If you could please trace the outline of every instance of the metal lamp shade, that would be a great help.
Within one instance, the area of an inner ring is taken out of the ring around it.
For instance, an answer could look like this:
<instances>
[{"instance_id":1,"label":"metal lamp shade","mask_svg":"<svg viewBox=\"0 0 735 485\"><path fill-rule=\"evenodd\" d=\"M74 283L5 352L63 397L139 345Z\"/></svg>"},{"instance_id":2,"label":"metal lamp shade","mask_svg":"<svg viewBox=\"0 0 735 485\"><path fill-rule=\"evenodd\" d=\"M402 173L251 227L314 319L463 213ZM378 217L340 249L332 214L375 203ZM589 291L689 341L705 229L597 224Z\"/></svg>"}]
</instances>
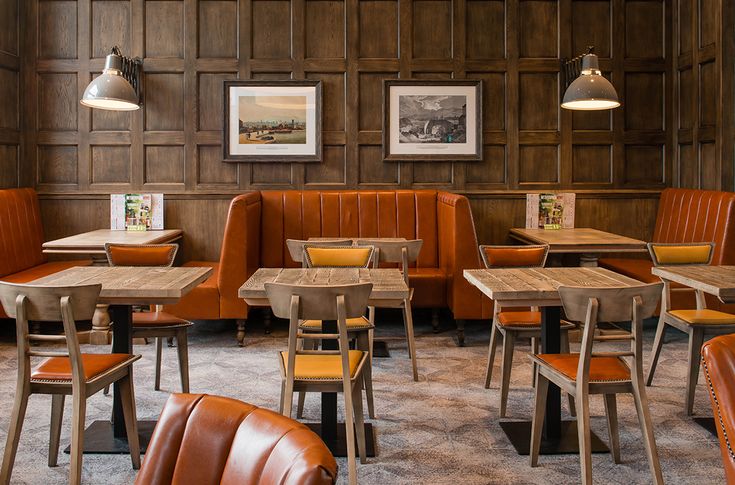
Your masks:
<instances>
[{"instance_id":1,"label":"metal lamp shade","mask_svg":"<svg viewBox=\"0 0 735 485\"><path fill-rule=\"evenodd\" d=\"M139 109L138 96L129 82L118 71L111 69L106 69L103 73L92 81L87 87L80 102L83 105L93 108L121 111L130 111Z\"/></svg>"},{"instance_id":2,"label":"metal lamp shade","mask_svg":"<svg viewBox=\"0 0 735 485\"><path fill-rule=\"evenodd\" d=\"M575 110L603 110L617 108L620 104L616 91L610 82L600 74L582 74L570 84L565 93L563 98L562 107L566 109Z\"/></svg>"}]
</instances>

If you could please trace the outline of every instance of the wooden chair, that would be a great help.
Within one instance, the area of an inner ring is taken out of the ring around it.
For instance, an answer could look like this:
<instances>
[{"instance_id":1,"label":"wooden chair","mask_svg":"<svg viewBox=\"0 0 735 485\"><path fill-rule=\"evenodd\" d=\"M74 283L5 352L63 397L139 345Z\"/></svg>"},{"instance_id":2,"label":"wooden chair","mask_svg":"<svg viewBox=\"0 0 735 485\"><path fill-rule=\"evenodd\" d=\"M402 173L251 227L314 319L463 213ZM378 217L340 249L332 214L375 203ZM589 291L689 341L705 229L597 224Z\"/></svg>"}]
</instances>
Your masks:
<instances>
[{"instance_id":1,"label":"wooden chair","mask_svg":"<svg viewBox=\"0 0 735 485\"><path fill-rule=\"evenodd\" d=\"M182 392L189 393L188 347L187 330L193 323L162 311L162 306L156 305L153 312L133 312L133 323L132 338L156 338L156 357L154 390L160 390L162 355L162 343L164 338L168 339L170 348L174 338L177 346ZM130 245L105 243L105 249L110 266L153 266L168 267L172 266L178 249L178 244L172 244Z\"/></svg>"},{"instance_id":2,"label":"wooden chair","mask_svg":"<svg viewBox=\"0 0 735 485\"><path fill-rule=\"evenodd\" d=\"M282 379L281 410L285 416L290 417L294 392L342 392L344 397L349 484L357 484L355 453L355 428L357 432L358 449L361 463L366 463L366 451L362 405L362 392L364 375L368 365L368 352L364 350L349 350L347 319L359 317L364 314L373 284L367 283L333 286L301 286L272 283L266 283L265 288L272 310L277 317L290 319L289 329L288 352L280 352ZM301 332L301 321L314 319L337 321L338 334L311 334L309 338L336 339L338 343L338 350L299 350L297 339L308 337Z\"/></svg>"},{"instance_id":3,"label":"wooden chair","mask_svg":"<svg viewBox=\"0 0 735 485\"><path fill-rule=\"evenodd\" d=\"M494 302L493 316L485 381L485 388L490 389L498 334L503 336L502 360L501 369L500 418L506 417L507 403L515 343L519 339L530 339L532 353L538 353L541 334L541 313L537 307L527 308L502 307L502 302ZM544 267L549 249L549 245L505 246L493 246L481 245L479 249L482 260L487 269L511 268L527 268ZM568 330L575 328L573 324L562 322L561 331L561 353L569 353ZM575 411L572 396L569 400L570 410L573 416ZM535 386L535 366L533 381Z\"/></svg>"},{"instance_id":4,"label":"wooden chair","mask_svg":"<svg viewBox=\"0 0 735 485\"><path fill-rule=\"evenodd\" d=\"M403 241L388 241L384 239L359 239L356 244L360 245L373 246L375 250L373 257L373 266L377 268L383 263L399 263L404 280L407 286L409 285L408 269L410 264L417 260L423 243L422 239ZM409 297L397 306L402 309L409 356L412 362L413 381L418 381L418 376L414 334L411 305L411 300L413 296L413 290L409 291ZM369 331L370 353L372 358L374 329ZM376 307L372 306L369 309L369 320L374 324L375 319L374 314ZM385 305L379 308L387 308Z\"/></svg>"},{"instance_id":5,"label":"wooden chair","mask_svg":"<svg viewBox=\"0 0 735 485\"><path fill-rule=\"evenodd\" d=\"M133 468L140 468L140 458L132 373L132 364L141 356L125 354L84 354L80 352L75 320L91 320L102 285L58 287L23 285L0 282L0 301L7 315L16 319L18 362L17 385L0 475L0 483L9 484L29 396L33 394L51 394L52 398L48 466L56 466L58 453L65 396L71 395L73 400L71 450L69 482L75 485L81 483L83 441L87 398L114 382L118 382L122 400L126 429ZM29 322L63 322L64 334L58 336L29 334ZM30 342L66 342L67 352L41 350L36 346L31 347ZM32 357L46 357L35 369L31 370Z\"/></svg>"},{"instance_id":6,"label":"wooden chair","mask_svg":"<svg viewBox=\"0 0 735 485\"><path fill-rule=\"evenodd\" d=\"M306 267L306 263L303 255L304 251L304 246L308 244L312 247L345 247L352 246L353 242L350 238L330 238L322 240L314 240L310 241L306 240L288 239L285 241L290 255L293 261L302 264L302 267Z\"/></svg>"},{"instance_id":7,"label":"wooden chair","mask_svg":"<svg viewBox=\"0 0 735 485\"><path fill-rule=\"evenodd\" d=\"M537 365L537 382L531 441L530 463L532 467L537 466L549 381L575 396L582 482L586 484L592 484L589 394L604 394L612 458L615 463L620 463L620 453L617 418L616 393L629 393L633 395L650 469L655 483L660 485L663 481L643 380L642 361L642 321L654 314L662 287L661 283L621 288L560 287L559 292L566 315L571 320L584 323L584 330L580 354L540 354L530 357ZM631 321L631 333L623 335L607 335L594 337L598 321L613 322ZM593 353L593 340L603 341L630 340L630 351ZM625 362L624 357L630 357L632 361L630 366Z\"/></svg>"},{"instance_id":8,"label":"wooden chair","mask_svg":"<svg viewBox=\"0 0 735 485\"><path fill-rule=\"evenodd\" d=\"M735 332L735 315L706 308L705 294L700 290L692 290L688 288L672 288L672 283L662 278L663 287L659 320L653 346L650 365L646 379L646 385L651 386L668 325L688 334L687 381L686 388L685 409L688 415L693 414L693 407L700 366L700 352L705 338ZM714 251L714 243L649 243L648 248L655 266L692 265L709 265ZM670 310L671 292L682 291L696 291L697 309Z\"/></svg>"}]
</instances>

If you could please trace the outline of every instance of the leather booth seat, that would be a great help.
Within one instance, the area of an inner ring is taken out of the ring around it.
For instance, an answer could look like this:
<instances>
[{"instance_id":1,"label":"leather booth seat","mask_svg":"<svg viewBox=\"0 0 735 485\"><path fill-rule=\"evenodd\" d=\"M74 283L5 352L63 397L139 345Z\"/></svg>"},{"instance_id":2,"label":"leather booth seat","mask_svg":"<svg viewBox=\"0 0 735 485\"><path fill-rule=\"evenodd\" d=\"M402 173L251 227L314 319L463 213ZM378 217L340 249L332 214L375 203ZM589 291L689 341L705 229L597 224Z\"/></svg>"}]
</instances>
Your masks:
<instances>
[{"instance_id":1,"label":"leather booth seat","mask_svg":"<svg viewBox=\"0 0 735 485\"><path fill-rule=\"evenodd\" d=\"M164 307L165 311L185 319L247 319L248 307L237 295L238 289L258 267L300 267L290 257L285 240L318 237L367 238L376 237L403 237L407 239L423 238L423 246L416 264L409 269L410 286L415 289L413 307L452 309L455 319L472 319L489 318L491 314L491 302L461 276L464 268L481 268L474 225L468 199L460 195L429 190L365 191L252 191L232 199L225 229L219 262L191 261L184 266L209 266L214 268L213 276L174 305Z\"/></svg>"},{"instance_id":2,"label":"leather booth seat","mask_svg":"<svg viewBox=\"0 0 735 485\"><path fill-rule=\"evenodd\" d=\"M337 475L336 461L322 440L303 424L269 410L228 398L198 394L172 394L165 405L152 436L141 468L135 481L135 485L174 485L178 484L219 485L249 484L272 485L318 485L335 483Z\"/></svg>"},{"instance_id":3,"label":"leather booth seat","mask_svg":"<svg viewBox=\"0 0 735 485\"><path fill-rule=\"evenodd\" d=\"M661 195L652 242L667 243L714 242L715 246L711 265L735 265L735 193L729 192L669 188L664 190ZM659 278L651 273L653 262L649 259L617 258L601 258L598 265L646 283L659 282ZM673 291L672 296L671 307L675 309L694 308L696 304L693 291ZM713 297L708 299L708 307L716 309L728 308ZM672 289L682 287L673 284ZM729 306L730 310L735 310L735 306Z\"/></svg>"},{"instance_id":4,"label":"leather booth seat","mask_svg":"<svg viewBox=\"0 0 735 485\"><path fill-rule=\"evenodd\" d=\"M42 250L44 236L37 194L33 189L28 188L0 190L0 281L15 283L26 283L71 267L91 264L91 261L74 260L70 261L48 261ZM0 306L0 318L8 317Z\"/></svg>"}]
</instances>

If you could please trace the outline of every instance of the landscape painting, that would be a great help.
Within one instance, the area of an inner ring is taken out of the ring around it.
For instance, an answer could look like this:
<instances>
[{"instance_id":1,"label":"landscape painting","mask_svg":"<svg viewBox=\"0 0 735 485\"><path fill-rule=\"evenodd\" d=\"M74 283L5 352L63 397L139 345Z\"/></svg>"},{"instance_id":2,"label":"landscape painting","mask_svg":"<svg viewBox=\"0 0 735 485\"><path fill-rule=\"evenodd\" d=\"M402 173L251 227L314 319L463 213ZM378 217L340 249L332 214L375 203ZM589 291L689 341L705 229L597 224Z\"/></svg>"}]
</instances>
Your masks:
<instances>
[{"instance_id":1,"label":"landscape painting","mask_svg":"<svg viewBox=\"0 0 735 485\"><path fill-rule=\"evenodd\" d=\"M227 126L224 143L224 160L237 162L246 161L321 161L321 85L319 81L225 81L225 118Z\"/></svg>"},{"instance_id":2,"label":"landscape painting","mask_svg":"<svg viewBox=\"0 0 735 485\"><path fill-rule=\"evenodd\" d=\"M449 161L480 160L482 155L481 82L468 80L452 81L394 80L384 80L383 157L385 161Z\"/></svg>"}]
</instances>

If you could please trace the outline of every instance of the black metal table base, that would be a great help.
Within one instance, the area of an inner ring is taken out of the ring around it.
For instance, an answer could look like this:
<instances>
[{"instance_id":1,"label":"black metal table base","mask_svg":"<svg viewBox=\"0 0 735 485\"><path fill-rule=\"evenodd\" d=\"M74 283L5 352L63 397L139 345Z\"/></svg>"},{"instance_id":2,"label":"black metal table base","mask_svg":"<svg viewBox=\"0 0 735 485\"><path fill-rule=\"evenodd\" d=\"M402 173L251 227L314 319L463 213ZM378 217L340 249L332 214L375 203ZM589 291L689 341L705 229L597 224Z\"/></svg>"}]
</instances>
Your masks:
<instances>
[{"instance_id":1,"label":"black metal table base","mask_svg":"<svg viewBox=\"0 0 735 485\"><path fill-rule=\"evenodd\" d=\"M128 443L126 438L116 438L113 434L113 424L109 421L103 421L95 421L85 430L84 439L83 453L88 454L130 454ZM155 426L157 421L138 421L138 431L141 453L145 453ZM70 446L63 451L68 454L70 453Z\"/></svg>"},{"instance_id":2,"label":"black metal table base","mask_svg":"<svg viewBox=\"0 0 735 485\"><path fill-rule=\"evenodd\" d=\"M551 440L542 437L540 452L541 455L561 454L579 454L577 426L576 421L562 421L560 438ZM500 425L519 455L529 455L530 451L531 427L531 421L516 421L512 422L501 422ZM598 437L593 433L591 433L591 443L592 453L602 453L609 452L607 445Z\"/></svg>"},{"instance_id":3,"label":"black metal table base","mask_svg":"<svg viewBox=\"0 0 735 485\"><path fill-rule=\"evenodd\" d=\"M693 417L693 421L708 431L714 436L716 437L718 436L717 432L717 428L715 423L715 419L712 417Z\"/></svg>"},{"instance_id":4,"label":"black metal table base","mask_svg":"<svg viewBox=\"0 0 735 485\"><path fill-rule=\"evenodd\" d=\"M387 342L382 340L374 340L373 345L373 358L391 358L388 348Z\"/></svg>"},{"instance_id":5,"label":"black metal table base","mask_svg":"<svg viewBox=\"0 0 735 485\"><path fill-rule=\"evenodd\" d=\"M347 457L346 427L344 423L338 423L336 436L336 440L323 440L334 456L339 457ZM372 423L365 423L366 453L368 457L375 457L375 439ZM308 427L323 439L321 431L322 426L321 423L305 423ZM355 438L355 443L356 457L358 452L356 435Z\"/></svg>"}]
</instances>

